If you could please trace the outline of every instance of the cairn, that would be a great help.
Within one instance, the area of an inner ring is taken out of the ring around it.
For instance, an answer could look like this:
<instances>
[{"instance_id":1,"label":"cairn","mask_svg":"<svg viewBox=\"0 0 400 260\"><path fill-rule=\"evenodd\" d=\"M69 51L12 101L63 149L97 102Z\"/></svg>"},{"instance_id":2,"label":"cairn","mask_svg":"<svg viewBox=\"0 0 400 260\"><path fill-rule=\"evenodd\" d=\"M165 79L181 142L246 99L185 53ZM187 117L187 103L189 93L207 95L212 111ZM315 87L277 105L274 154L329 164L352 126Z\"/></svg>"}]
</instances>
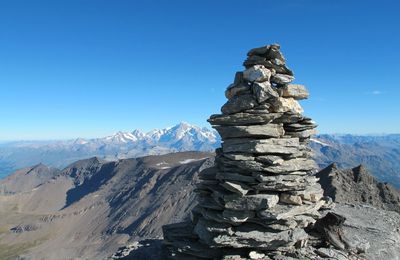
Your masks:
<instances>
[{"instance_id":1,"label":"cairn","mask_svg":"<svg viewBox=\"0 0 400 260\"><path fill-rule=\"evenodd\" d=\"M311 151L307 144L317 125L309 118L302 115L303 109L297 101L308 98L309 94L304 85L290 84L294 79L293 73L287 66L279 45L274 44L250 50L244 64L246 69L242 72L237 72L233 83L226 90L227 103L222 106L222 114L212 115L208 121L219 133L223 139L222 147L216 150L215 166L200 172L200 182L196 189L198 196L198 204L192 211L191 221L183 223L169 225L164 227L164 242L172 259L278 259L277 256L288 256L306 246L310 239L306 229L314 224L321 216L319 210L328 202L315 176L317 166L311 157Z\"/></svg>"}]
</instances>

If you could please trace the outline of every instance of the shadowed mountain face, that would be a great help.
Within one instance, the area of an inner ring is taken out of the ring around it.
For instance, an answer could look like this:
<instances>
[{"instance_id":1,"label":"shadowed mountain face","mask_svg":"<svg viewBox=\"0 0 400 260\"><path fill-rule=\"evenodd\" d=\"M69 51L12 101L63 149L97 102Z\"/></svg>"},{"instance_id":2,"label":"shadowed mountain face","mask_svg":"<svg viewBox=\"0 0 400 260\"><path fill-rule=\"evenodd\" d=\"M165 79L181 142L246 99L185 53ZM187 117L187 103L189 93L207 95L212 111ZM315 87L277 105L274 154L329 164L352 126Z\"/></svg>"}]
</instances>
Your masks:
<instances>
[{"instance_id":1,"label":"shadowed mountain face","mask_svg":"<svg viewBox=\"0 0 400 260\"><path fill-rule=\"evenodd\" d=\"M320 183L324 190L324 195L328 196L334 199L334 201L343 203L360 204L368 204L378 208L394 211L400 213L400 192L391 185L379 182L375 178L370 175L365 167L361 165L352 169L339 169L336 164L332 164L317 174L320 179Z\"/></svg>"},{"instance_id":2,"label":"shadowed mountain face","mask_svg":"<svg viewBox=\"0 0 400 260\"><path fill-rule=\"evenodd\" d=\"M95 158L79 161L60 171L40 165L20 171L0 181L0 186L4 192L0 195L0 259L7 257L4 252L14 252L12 256L22 255L30 259L46 259L97 258L109 256L120 246L132 238L152 238L160 236L162 226L168 223L180 221L187 217L193 205L194 197L193 191L198 172L212 163L213 153L187 152L181 153L122 160L114 162L108 162Z\"/></svg>"}]
</instances>

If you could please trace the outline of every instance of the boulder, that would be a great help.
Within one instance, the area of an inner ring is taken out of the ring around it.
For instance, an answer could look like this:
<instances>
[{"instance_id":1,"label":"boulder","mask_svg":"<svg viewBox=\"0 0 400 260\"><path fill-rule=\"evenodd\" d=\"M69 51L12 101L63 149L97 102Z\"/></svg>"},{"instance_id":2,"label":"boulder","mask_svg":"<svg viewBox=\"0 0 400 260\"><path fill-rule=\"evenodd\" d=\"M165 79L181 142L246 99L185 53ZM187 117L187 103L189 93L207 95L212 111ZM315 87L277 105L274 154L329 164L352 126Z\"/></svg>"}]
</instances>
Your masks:
<instances>
[{"instance_id":1,"label":"boulder","mask_svg":"<svg viewBox=\"0 0 400 260\"><path fill-rule=\"evenodd\" d=\"M258 104L257 102L251 94L247 94L247 95L236 96L227 101L222 107L221 110L223 114L232 114L240 112L249 109L254 108Z\"/></svg>"},{"instance_id":2,"label":"boulder","mask_svg":"<svg viewBox=\"0 0 400 260\"><path fill-rule=\"evenodd\" d=\"M272 74L270 70L261 65L256 65L246 69L243 73L243 78L248 81L251 82L262 82L269 81Z\"/></svg>"},{"instance_id":3,"label":"boulder","mask_svg":"<svg viewBox=\"0 0 400 260\"><path fill-rule=\"evenodd\" d=\"M293 98L297 100L306 99L309 97L309 94L305 86L304 85L294 84L288 84L283 87L279 88L279 90L280 96L288 98Z\"/></svg>"},{"instance_id":4,"label":"boulder","mask_svg":"<svg viewBox=\"0 0 400 260\"><path fill-rule=\"evenodd\" d=\"M292 98L284 98L280 97L280 98L275 99L273 105L273 111L276 112L286 112L299 114L303 113L303 110L299 103L294 99Z\"/></svg>"},{"instance_id":5,"label":"boulder","mask_svg":"<svg viewBox=\"0 0 400 260\"><path fill-rule=\"evenodd\" d=\"M225 92L225 95L227 99L230 99L238 95L243 94L249 94L251 89L250 86L244 83L240 83L238 84L231 84L227 89Z\"/></svg>"},{"instance_id":6,"label":"boulder","mask_svg":"<svg viewBox=\"0 0 400 260\"><path fill-rule=\"evenodd\" d=\"M294 79L294 76L290 75L277 73L278 74L273 75L271 79L271 82L277 84L282 84L282 85L291 83Z\"/></svg>"},{"instance_id":7,"label":"boulder","mask_svg":"<svg viewBox=\"0 0 400 260\"><path fill-rule=\"evenodd\" d=\"M267 81L263 82L254 82L252 86L252 90L255 97L259 104L271 98L275 98L279 97L279 94L278 93L271 84Z\"/></svg>"}]
</instances>

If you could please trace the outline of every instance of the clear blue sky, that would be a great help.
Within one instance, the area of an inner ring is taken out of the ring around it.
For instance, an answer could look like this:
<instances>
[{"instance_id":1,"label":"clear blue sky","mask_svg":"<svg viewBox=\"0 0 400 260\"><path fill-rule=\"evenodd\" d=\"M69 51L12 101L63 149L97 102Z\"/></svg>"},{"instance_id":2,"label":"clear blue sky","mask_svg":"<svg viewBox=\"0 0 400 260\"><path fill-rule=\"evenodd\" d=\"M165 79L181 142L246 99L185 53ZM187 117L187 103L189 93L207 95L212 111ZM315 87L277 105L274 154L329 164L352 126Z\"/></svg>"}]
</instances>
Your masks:
<instances>
[{"instance_id":1,"label":"clear blue sky","mask_svg":"<svg viewBox=\"0 0 400 260\"><path fill-rule=\"evenodd\" d=\"M275 42L280 43L289 65L295 72L297 83L305 84L311 92L311 98L303 103L306 113L318 122L320 133L400 133L400 4L396 1L301 0L275 1L212 1L162 0L158 1L98 0L29 1L12 0L0 2L0 140L23 139L44 139L103 136L119 130L128 131L137 128L147 130L169 126L184 120L202 126L208 126L206 120L210 114L217 113L225 100L223 92L232 81L235 71L240 70L248 49Z\"/></svg>"}]
</instances>

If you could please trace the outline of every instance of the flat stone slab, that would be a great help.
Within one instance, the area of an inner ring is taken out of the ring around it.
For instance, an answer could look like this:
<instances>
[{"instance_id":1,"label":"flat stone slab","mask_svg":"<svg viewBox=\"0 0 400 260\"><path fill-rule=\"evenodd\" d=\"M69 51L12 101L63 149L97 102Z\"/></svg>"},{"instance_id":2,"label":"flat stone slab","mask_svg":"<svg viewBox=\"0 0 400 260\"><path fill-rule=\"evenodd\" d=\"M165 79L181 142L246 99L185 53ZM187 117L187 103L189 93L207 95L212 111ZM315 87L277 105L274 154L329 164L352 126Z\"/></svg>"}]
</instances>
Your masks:
<instances>
[{"instance_id":1,"label":"flat stone slab","mask_svg":"<svg viewBox=\"0 0 400 260\"><path fill-rule=\"evenodd\" d=\"M257 101L254 98L252 94L246 94L248 95L243 95L235 96L227 101L227 103L226 103L222 106L221 111L224 114L232 114L240 112L246 110L251 109L258 105Z\"/></svg>"},{"instance_id":2,"label":"flat stone slab","mask_svg":"<svg viewBox=\"0 0 400 260\"><path fill-rule=\"evenodd\" d=\"M257 114L251 113L244 113L240 112L235 114L227 115L212 115L208 121L210 124L215 125L250 125L267 124L274 120L278 118L283 114L279 113L269 113L268 111L265 113L261 113Z\"/></svg>"},{"instance_id":3,"label":"flat stone slab","mask_svg":"<svg viewBox=\"0 0 400 260\"><path fill-rule=\"evenodd\" d=\"M217 247L222 247L227 246L235 248L258 248L266 250L276 250L280 248L290 248L297 242L302 240L306 240L308 237L307 233L302 229L296 229L292 230L289 230L276 233L266 232L261 232L257 230L247 231L235 231L233 236L225 235L220 235L214 238L213 241Z\"/></svg>"},{"instance_id":4,"label":"flat stone slab","mask_svg":"<svg viewBox=\"0 0 400 260\"><path fill-rule=\"evenodd\" d=\"M298 152L298 148L300 144L298 138L288 138L284 139L274 138L263 140L239 139L233 139L227 140L222 143L222 148L225 153L235 152L239 152L261 154L275 153L280 154L292 154Z\"/></svg>"},{"instance_id":5,"label":"flat stone slab","mask_svg":"<svg viewBox=\"0 0 400 260\"><path fill-rule=\"evenodd\" d=\"M304 111L302 107L300 105L295 99L291 98L284 98L280 97L280 98L275 99L273 105L273 112L287 112L299 114L303 113Z\"/></svg>"},{"instance_id":6,"label":"flat stone slab","mask_svg":"<svg viewBox=\"0 0 400 260\"><path fill-rule=\"evenodd\" d=\"M247 195L233 200L227 201L225 203L225 208L236 210L259 210L266 209L274 207L278 203L279 199L279 196L275 194L258 194L254 195Z\"/></svg>"},{"instance_id":7,"label":"flat stone slab","mask_svg":"<svg viewBox=\"0 0 400 260\"><path fill-rule=\"evenodd\" d=\"M287 205L279 204L273 208L262 211L259 212L258 215L260 218L277 220L284 219L290 219L298 215L313 215L317 216L319 215L318 211L325 203L326 202L322 200L318 202L310 205L300 205L302 206Z\"/></svg>"},{"instance_id":8,"label":"flat stone slab","mask_svg":"<svg viewBox=\"0 0 400 260\"><path fill-rule=\"evenodd\" d=\"M219 133L223 139L235 138L258 137L279 137L284 135L284 130L282 125L276 124L268 124L264 125L260 125L240 126L213 126Z\"/></svg>"},{"instance_id":9,"label":"flat stone slab","mask_svg":"<svg viewBox=\"0 0 400 260\"><path fill-rule=\"evenodd\" d=\"M307 99L309 96L309 94L305 86L304 85L296 84L288 84L281 88L279 88L279 92L282 97L286 97L286 98L290 97L296 99L296 100Z\"/></svg>"}]
</instances>

